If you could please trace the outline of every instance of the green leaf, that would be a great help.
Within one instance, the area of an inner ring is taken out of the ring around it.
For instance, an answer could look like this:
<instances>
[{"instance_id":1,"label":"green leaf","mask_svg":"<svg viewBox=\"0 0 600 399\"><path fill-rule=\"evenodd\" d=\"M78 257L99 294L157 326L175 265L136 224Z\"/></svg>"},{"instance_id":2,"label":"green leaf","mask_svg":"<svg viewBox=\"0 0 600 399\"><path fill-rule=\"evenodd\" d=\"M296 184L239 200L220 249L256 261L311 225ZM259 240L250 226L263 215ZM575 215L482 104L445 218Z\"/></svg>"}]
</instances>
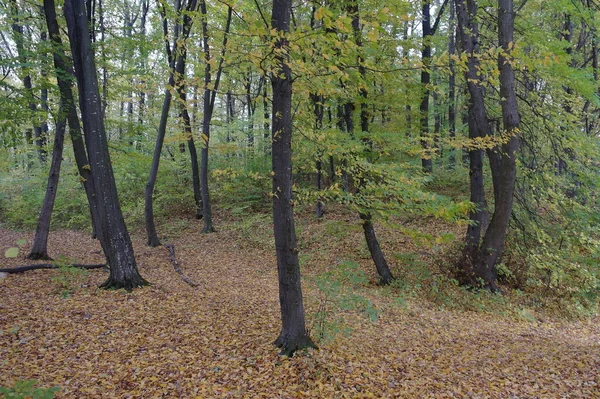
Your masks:
<instances>
[{"instance_id":1,"label":"green leaf","mask_svg":"<svg viewBox=\"0 0 600 399\"><path fill-rule=\"evenodd\" d=\"M19 248L17 247L10 247L12 248L8 248L5 252L5 257L8 258L15 258L18 256L19 252Z\"/></svg>"},{"instance_id":2,"label":"green leaf","mask_svg":"<svg viewBox=\"0 0 600 399\"><path fill-rule=\"evenodd\" d=\"M25 239L20 239L16 241L16 244L19 246L25 245L27 242L27 240Z\"/></svg>"}]
</instances>

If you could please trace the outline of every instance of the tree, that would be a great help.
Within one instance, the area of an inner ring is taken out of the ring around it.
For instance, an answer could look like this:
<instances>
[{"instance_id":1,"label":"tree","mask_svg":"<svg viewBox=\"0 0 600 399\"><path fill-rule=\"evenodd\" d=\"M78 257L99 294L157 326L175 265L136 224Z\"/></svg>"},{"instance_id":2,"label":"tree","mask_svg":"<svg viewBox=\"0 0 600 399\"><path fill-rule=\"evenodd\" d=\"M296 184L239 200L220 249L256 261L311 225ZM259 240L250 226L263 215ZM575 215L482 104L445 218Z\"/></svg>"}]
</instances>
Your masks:
<instances>
[{"instance_id":1,"label":"tree","mask_svg":"<svg viewBox=\"0 0 600 399\"><path fill-rule=\"evenodd\" d=\"M185 94L184 89L178 88L183 82L185 70L186 48L186 42L190 34L193 22L191 13L197 9L197 0L177 2L175 11L178 18L182 18L182 22L177 21L174 27L173 44L169 43L168 21L165 3L161 5L163 35L169 68L169 74L168 83L165 89L155 147L149 176L145 191L145 221L147 237L147 246L156 247L160 244L154 220L153 203L153 195L159 167L161 153L165 137L172 96L172 89L177 87L180 100L185 101ZM189 133L190 152L192 159L192 167L195 178L197 166L196 152L191 133L191 124L187 110L183 103L184 118L186 125L186 133ZM196 183L194 192L197 208L200 207Z\"/></svg>"},{"instance_id":2,"label":"tree","mask_svg":"<svg viewBox=\"0 0 600 399\"><path fill-rule=\"evenodd\" d=\"M516 173L516 158L519 145L519 117L517 107L514 72L512 67L510 54L514 45L514 13L512 0L498 0L498 38L501 51L498 57L498 68L500 72L500 92L504 129L504 135L508 136L501 145L495 145L487 150L490 166L494 191L494 210L489 226L485 226L487 214L483 181L483 151L476 146L469 150L471 187L471 201L477 207L470 213L471 223L468 227L464 255L461 261L468 282L475 285L483 285L492 291L498 291L496 266L502 254L512 210ZM468 56L466 77L470 95L469 114L469 137L473 139L486 137L491 138L492 132L485 107L484 90L479 72L479 61L477 53L477 43L479 39L479 32L477 18L477 5L475 0L462 1L456 0L456 6L463 47Z\"/></svg>"},{"instance_id":3,"label":"tree","mask_svg":"<svg viewBox=\"0 0 600 399\"><path fill-rule=\"evenodd\" d=\"M65 128L68 120L76 161L82 182L87 195L94 228L94 236L97 223L97 217L95 201L95 196L89 171L87 157L81 135L81 131L71 89L71 82L65 77L70 74L66 63L60 36L60 32L56 18L54 0L45 0L43 7L43 13L45 17L49 36L54 48L53 54L56 76L60 92L60 106L58 111L55 136L52 157L45 197L39 217L33 244L27 259L51 259L47 251L47 244L52 212L56 195L61 166Z\"/></svg>"},{"instance_id":4,"label":"tree","mask_svg":"<svg viewBox=\"0 0 600 399\"><path fill-rule=\"evenodd\" d=\"M301 286L301 280L294 222L292 191L292 163L291 159L292 121L291 107L292 103L292 76L289 64L287 35L289 31L292 0L274 0L273 4L271 25L276 34L274 49L276 66L271 75L273 97L272 124L272 166L273 182L272 186L274 235L277 258L280 302L282 321L282 330L274 344L281 349L281 354L291 356L298 350L315 346L306 329Z\"/></svg>"},{"instance_id":5,"label":"tree","mask_svg":"<svg viewBox=\"0 0 600 399\"><path fill-rule=\"evenodd\" d=\"M219 64L217 68L215 80L212 83L211 56L209 41L208 22L208 14L205 0L200 0L200 9L202 17L202 47L204 54L204 63L205 61L204 76L203 111L202 130L201 166L200 175L200 182L202 199L203 233L209 233L214 231L212 216L208 178L208 166L210 135L210 127L214 110L216 97L221 77L223 64L226 48L229 29L231 24L232 8L228 6L228 14L226 26L224 33Z\"/></svg>"},{"instance_id":6,"label":"tree","mask_svg":"<svg viewBox=\"0 0 600 399\"><path fill-rule=\"evenodd\" d=\"M93 184L96 191L96 203L99 227L98 237L110 268L109 279L101 285L105 288L124 288L128 290L148 284L138 272L130 237L124 222L118 199L116 186L109 153L93 52L89 35L89 29L84 0L66 0L64 9L78 89L84 134Z\"/></svg>"},{"instance_id":7,"label":"tree","mask_svg":"<svg viewBox=\"0 0 600 399\"><path fill-rule=\"evenodd\" d=\"M12 17L12 23L13 39L16 44L18 58L21 69L21 78L25 91L25 95L30 113L30 117L33 125L34 139L39 159L44 163L46 154L44 147L44 139L42 136L42 126L37 120L36 112L38 108L36 102L32 83L30 61L27 56L25 46L25 31L20 19L17 0L10 0L10 4ZM31 129L25 135L30 140L31 138Z\"/></svg>"}]
</instances>

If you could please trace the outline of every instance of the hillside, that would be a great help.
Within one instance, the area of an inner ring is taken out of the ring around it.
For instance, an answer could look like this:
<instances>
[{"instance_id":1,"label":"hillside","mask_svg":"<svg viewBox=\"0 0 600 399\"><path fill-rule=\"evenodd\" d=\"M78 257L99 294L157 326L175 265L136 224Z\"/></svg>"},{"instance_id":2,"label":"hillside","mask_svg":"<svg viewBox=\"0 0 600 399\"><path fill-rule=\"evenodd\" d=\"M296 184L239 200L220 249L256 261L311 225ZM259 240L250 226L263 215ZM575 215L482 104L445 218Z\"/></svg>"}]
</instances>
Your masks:
<instances>
[{"instance_id":1,"label":"hillside","mask_svg":"<svg viewBox=\"0 0 600 399\"><path fill-rule=\"evenodd\" d=\"M12 386L16 381L34 379L43 387L60 386L59 398L149 398L174 397L223 398L389 398L600 398L600 328L599 319L569 320L525 306L508 293L505 298L467 292L457 287L437 290L408 288L409 281L416 281L406 257L390 255L414 250L414 241L393 232L382 233L382 242L392 261L393 273L406 280L390 288L381 288L359 278L362 272L373 280L374 274L362 248L361 233L351 215L336 214L323 221L300 222L299 229L307 315L313 338L320 339L319 349L301 353L292 358L281 358L272 343L279 331L278 287L268 217L254 216L243 219L224 218L217 233L201 236L195 223L181 219L170 222L168 231L181 269L198 286L192 287L175 272L167 249L145 247L143 234L134 234L134 245L141 273L152 285L132 292L100 290L96 288L108 275L103 269L74 274L64 270L41 270L9 275L0 282L0 386ZM80 231L56 231L50 235L50 253L86 263L102 262L99 244ZM28 240L17 259L3 259L3 268L32 263L22 258L33 237L32 233L0 230L0 245L2 252L20 239ZM432 249L424 246L420 258L412 258L415 268L435 274L435 268L426 262ZM358 265L348 269L357 276L335 274L341 265ZM427 274L418 281L423 285L440 283ZM440 226L416 220L417 224L439 232ZM364 314L371 306L378 311L376 319ZM358 306L335 306L349 298ZM337 279L339 285L326 284Z\"/></svg>"}]
</instances>

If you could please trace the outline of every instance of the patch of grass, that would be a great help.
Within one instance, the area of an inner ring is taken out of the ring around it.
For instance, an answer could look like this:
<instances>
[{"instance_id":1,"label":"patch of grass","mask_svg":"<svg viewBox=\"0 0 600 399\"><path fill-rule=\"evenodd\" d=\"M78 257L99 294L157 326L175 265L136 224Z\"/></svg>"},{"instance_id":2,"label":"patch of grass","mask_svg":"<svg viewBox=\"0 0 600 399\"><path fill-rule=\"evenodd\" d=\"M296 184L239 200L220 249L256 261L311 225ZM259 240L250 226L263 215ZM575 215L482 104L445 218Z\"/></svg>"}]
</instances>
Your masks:
<instances>
[{"instance_id":1,"label":"patch of grass","mask_svg":"<svg viewBox=\"0 0 600 399\"><path fill-rule=\"evenodd\" d=\"M4 398L9 399L53 399L55 395L60 389L59 387L43 388L35 388L38 383L36 380L20 380L16 382L10 387L0 387L0 394Z\"/></svg>"},{"instance_id":2,"label":"patch of grass","mask_svg":"<svg viewBox=\"0 0 600 399\"><path fill-rule=\"evenodd\" d=\"M58 266L58 272L52 279L57 285L57 290L59 294L63 299L68 297L75 293L81 286L83 282L89 275L89 271L85 269L73 267L73 261L64 257L60 257L53 263Z\"/></svg>"}]
</instances>

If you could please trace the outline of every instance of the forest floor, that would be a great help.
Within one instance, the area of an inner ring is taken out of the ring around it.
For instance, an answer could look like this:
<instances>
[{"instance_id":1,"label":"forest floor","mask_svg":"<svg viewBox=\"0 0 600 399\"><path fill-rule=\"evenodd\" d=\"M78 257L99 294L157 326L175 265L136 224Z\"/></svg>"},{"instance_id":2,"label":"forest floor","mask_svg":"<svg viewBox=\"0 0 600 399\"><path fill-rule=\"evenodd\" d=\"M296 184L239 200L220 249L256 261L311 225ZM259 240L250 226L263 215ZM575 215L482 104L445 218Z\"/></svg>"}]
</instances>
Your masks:
<instances>
[{"instance_id":1,"label":"forest floor","mask_svg":"<svg viewBox=\"0 0 600 399\"><path fill-rule=\"evenodd\" d=\"M358 222L349 215L328 215L329 221L298 222L306 312L312 335L317 340L326 326L330 339L320 339L319 350L304 351L291 358L282 358L272 344L280 329L276 267L268 216L217 219L218 233L201 235L196 221L174 219L158 228L168 234L183 272L199 286L191 287L174 270L166 247L147 248L142 232L132 234L140 272L152 285L132 292L100 290L96 287L108 277L104 269L75 274L67 270L36 270L0 278L0 386L12 386L16 381L35 379L41 387L59 386L58 398L504 398L600 398L600 319L577 320L546 316L524 307L509 311L492 312L453 306L453 301L473 293L462 292L462 296L428 299L397 287L385 288L369 283L353 283L346 292L343 287L319 284L319 275L332 270L344 260L354 260L374 280ZM84 232L56 231L50 235L49 250L54 257L61 255L81 263L103 263L99 245ZM398 277L408 275L404 268L423 264L405 253L416 251L420 256L429 257L433 249L418 249L411 238L381 234L383 244ZM1 268L33 263L24 259L34 234L0 229L0 255L20 239L27 239L17 259L3 259ZM350 290L378 310L377 320L371 320L360 310L336 307ZM425 230L440 230L434 223L414 222ZM493 298L478 304L502 302ZM510 304L501 303L499 309L510 309ZM426 274L421 283L426 285L430 276Z\"/></svg>"}]
</instances>

